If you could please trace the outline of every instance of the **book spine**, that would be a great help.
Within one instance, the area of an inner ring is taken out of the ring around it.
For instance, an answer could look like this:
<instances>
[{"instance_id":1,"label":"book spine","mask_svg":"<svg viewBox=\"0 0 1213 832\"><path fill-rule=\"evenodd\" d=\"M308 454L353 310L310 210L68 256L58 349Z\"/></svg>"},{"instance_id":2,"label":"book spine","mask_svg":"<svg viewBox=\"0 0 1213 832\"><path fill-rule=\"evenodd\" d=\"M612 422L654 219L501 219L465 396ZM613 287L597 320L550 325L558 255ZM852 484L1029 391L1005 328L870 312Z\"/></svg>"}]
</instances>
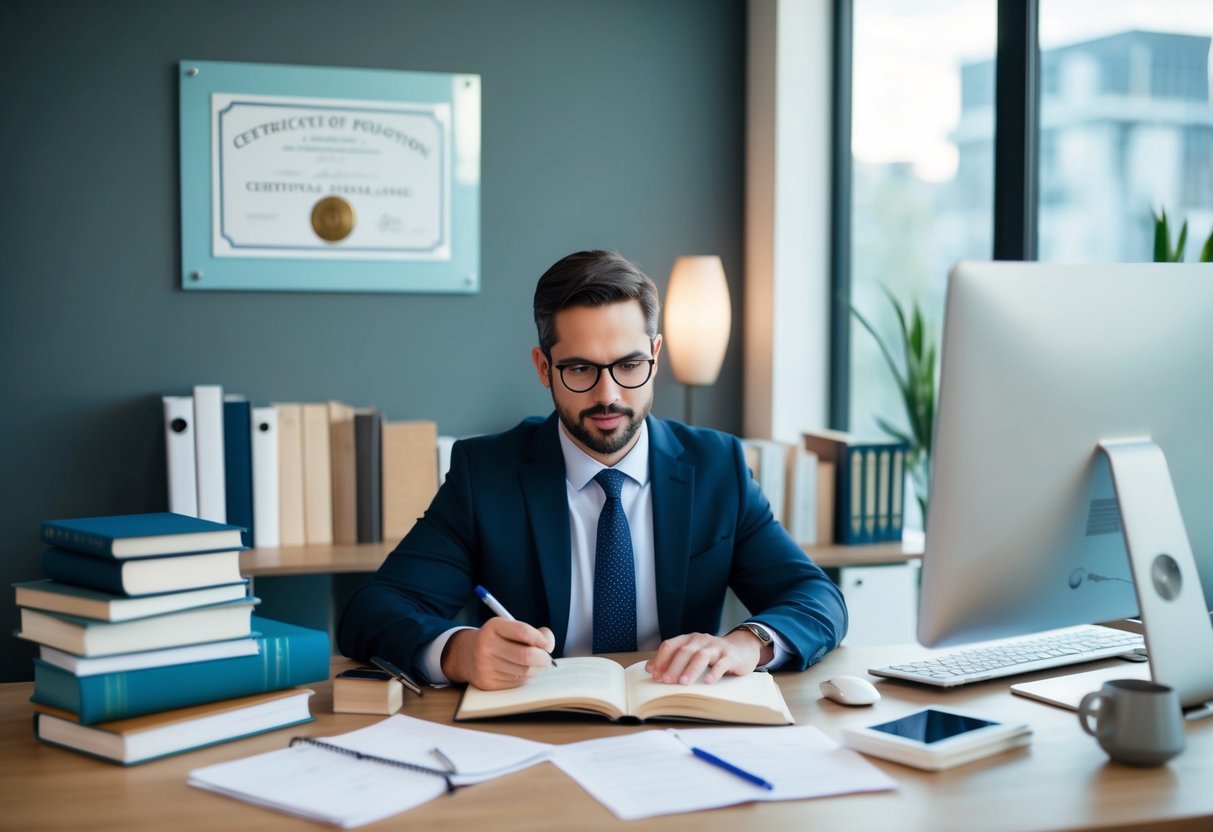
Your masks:
<instances>
[{"instance_id":1,"label":"book spine","mask_svg":"<svg viewBox=\"0 0 1213 832\"><path fill-rule=\"evenodd\" d=\"M169 505L170 512L197 517L197 488L195 462L195 450L193 401L191 396L162 396Z\"/></svg>"},{"instance_id":2,"label":"book spine","mask_svg":"<svg viewBox=\"0 0 1213 832\"><path fill-rule=\"evenodd\" d=\"M223 393L220 385L199 385L194 387L194 419L198 513L199 518L226 523Z\"/></svg>"},{"instance_id":3,"label":"book spine","mask_svg":"<svg viewBox=\"0 0 1213 832\"><path fill-rule=\"evenodd\" d=\"M302 431L302 406L298 404L284 403L274 405L278 420L278 461L279 515L279 546L292 546L303 545L306 541L304 518L305 509Z\"/></svg>"},{"instance_id":4,"label":"book spine","mask_svg":"<svg viewBox=\"0 0 1213 832\"><path fill-rule=\"evenodd\" d=\"M40 538L45 544L71 550L112 559L112 539L106 536L84 533L78 531L59 528L50 523L44 523L40 529Z\"/></svg>"},{"instance_id":5,"label":"book spine","mask_svg":"<svg viewBox=\"0 0 1213 832\"><path fill-rule=\"evenodd\" d=\"M225 505L227 522L244 528L241 534L243 546L253 546L255 537L253 502L251 427L251 404L246 400L228 400L223 403Z\"/></svg>"},{"instance_id":6,"label":"book spine","mask_svg":"<svg viewBox=\"0 0 1213 832\"><path fill-rule=\"evenodd\" d=\"M377 542L382 541L381 500L381 418L377 410L355 414L357 533L358 543Z\"/></svg>"},{"instance_id":7,"label":"book spine","mask_svg":"<svg viewBox=\"0 0 1213 832\"><path fill-rule=\"evenodd\" d=\"M50 548L43 551L41 565L44 576L63 583L98 590L116 595L128 595L123 578L124 564L120 561L104 559L60 548Z\"/></svg>"},{"instance_id":8,"label":"book spine","mask_svg":"<svg viewBox=\"0 0 1213 832\"><path fill-rule=\"evenodd\" d=\"M33 702L59 708L77 715L81 724L92 724L288 688L327 678L329 670L329 644L326 632L291 626L287 632L259 637L259 655L254 655L81 677L36 658ZM254 618L254 627L276 623Z\"/></svg>"},{"instance_id":9,"label":"book spine","mask_svg":"<svg viewBox=\"0 0 1213 832\"><path fill-rule=\"evenodd\" d=\"M277 547L279 543L279 492L278 473L279 469L278 446L277 413L273 407L257 407L252 409L252 471L254 544L260 547Z\"/></svg>"}]
</instances>

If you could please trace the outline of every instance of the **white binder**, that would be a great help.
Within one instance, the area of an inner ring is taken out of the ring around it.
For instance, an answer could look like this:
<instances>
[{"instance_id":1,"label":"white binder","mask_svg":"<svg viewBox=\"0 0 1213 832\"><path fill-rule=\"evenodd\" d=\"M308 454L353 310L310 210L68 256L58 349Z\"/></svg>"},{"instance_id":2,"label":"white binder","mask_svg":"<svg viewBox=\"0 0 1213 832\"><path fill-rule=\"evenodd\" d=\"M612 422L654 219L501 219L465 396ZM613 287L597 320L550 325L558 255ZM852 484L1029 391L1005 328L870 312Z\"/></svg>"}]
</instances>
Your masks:
<instances>
[{"instance_id":1,"label":"white binder","mask_svg":"<svg viewBox=\"0 0 1213 832\"><path fill-rule=\"evenodd\" d=\"M196 385L194 389L194 423L198 512L200 518L222 523L226 523L226 493L224 441L223 391L221 385Z\"/></svg>"},{"instance_id":2,"label":"white binder","mask_svg":"<svg viewBox=\"0 0 1213 832\"><path fill-rule=\"evenodd\" d=\"M277 547L280 541L279 526L279 492L278 473L279 469L277 413L274 407L253 407L251 427L254 529L255 533L254 545L258 547Z\"/></svg>"},{"instance_id":3,"label":"white binder","mask_svg":"<svg viewBox=\"0 0 1213 832\"><path fill-rule=\"evenodd\" d=\"M194 419L193 399L189 396L162 396L164 421L169 510L175 513L194 517L198 516L195 458Z\"/></svg>"}]
</instances>

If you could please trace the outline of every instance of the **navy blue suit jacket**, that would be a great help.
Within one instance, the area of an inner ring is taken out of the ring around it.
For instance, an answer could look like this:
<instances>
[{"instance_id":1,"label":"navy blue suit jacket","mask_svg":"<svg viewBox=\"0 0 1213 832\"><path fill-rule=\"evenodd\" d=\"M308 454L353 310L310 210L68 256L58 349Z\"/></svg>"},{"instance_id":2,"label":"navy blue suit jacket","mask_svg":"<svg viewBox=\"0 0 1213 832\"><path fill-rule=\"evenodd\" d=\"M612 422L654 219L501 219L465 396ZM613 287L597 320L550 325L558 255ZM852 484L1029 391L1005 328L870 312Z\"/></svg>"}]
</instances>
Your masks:
<instances>
[{"instance_id":1,"label":"navy blue suit jacket","mask_svg":"<svg viewBox=\"0 0 1213 832\"><path fill-rule=\"evenodd\" d=\"M563 654L570 605L571 549L564 465L555 413L546 419L531 418L502 434L462 440L454 445L448 476L427 511L385 561L371 582L351 597L337 631L343 654L364 661L377 654L403 667L415 667L419 648L459 623L456 618L480 583L520 620L553 629L558 657ZM756 619L777 630L796 652L784 667L800 670L817 661L846 635L847 612L839 589L774 520L768 502L748 471L741 444L734 436L648 417L659 628L662 640L690 632L717 633L726 588L730 586ZM492 614L479 603L475 609L482 622Z\"/></svg>"}]
</instances>

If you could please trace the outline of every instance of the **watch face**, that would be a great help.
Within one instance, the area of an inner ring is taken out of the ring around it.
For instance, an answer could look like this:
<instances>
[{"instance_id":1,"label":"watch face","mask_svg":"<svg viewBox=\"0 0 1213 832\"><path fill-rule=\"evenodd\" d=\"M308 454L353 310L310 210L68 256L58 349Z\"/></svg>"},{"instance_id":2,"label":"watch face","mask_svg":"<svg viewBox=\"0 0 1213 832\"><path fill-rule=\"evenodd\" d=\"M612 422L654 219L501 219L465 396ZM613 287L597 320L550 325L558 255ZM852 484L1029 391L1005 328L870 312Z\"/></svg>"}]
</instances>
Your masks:
<instances>
[{"instance_id":1,"label":"watch face","mask_svg":"<svg viewBox=\"0 0 1213 832\"><path fill-rule=\"evenodd\" d=\"M753 623L747 623L739 626L741 629L745 629L753 633L764 645L772 643L772 638L765 628Z\"/></svg>"}]
</instances>

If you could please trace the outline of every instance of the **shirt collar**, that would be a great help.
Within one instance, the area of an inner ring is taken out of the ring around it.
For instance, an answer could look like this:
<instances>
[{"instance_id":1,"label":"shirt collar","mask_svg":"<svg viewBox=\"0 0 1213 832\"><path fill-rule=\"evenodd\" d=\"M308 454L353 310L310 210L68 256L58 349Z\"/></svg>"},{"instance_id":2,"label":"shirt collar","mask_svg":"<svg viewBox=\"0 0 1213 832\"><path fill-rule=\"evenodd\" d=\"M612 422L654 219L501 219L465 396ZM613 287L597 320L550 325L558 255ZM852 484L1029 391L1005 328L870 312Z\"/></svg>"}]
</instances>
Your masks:
<instances>
[{"instance_id":1,"label":"shirt collar","mask_svg":"<svg viewBox=\"0 0 1213 832\"><path fill-rule=\"evenodd\" d=\"M559 423L558 432L568 481L578 492L586 487L600 471L607 467L577 447L567 434L563 423ZM646 419L641 424L635 445L614 467L642 486L647 483L649 476L649 439Z\"/></svg>"}]
</instances>

